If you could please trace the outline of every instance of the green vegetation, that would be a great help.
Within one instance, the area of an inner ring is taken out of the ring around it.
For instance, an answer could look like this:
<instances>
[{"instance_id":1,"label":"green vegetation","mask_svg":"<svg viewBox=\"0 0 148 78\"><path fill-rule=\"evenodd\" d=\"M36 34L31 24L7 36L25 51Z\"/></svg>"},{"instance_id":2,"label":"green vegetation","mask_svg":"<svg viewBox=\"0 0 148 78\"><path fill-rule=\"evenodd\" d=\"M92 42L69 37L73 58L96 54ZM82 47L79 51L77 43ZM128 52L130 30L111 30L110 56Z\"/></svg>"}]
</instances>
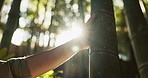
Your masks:
<instances>
[{"instance_id":1,"label":"green vegetation","mask_svg":"<svg viewBox=\"0 0 148 78\"><path fill-rule=\"evenodd\" d=\"M40 52L44 50L58 46L66 42L74 37L78 35L78 31L81 26L88 20L91 15L92 9L91 1L92 2L96 0L87 0L0 0L0 39L1 43L0 48L0 60L6 60L13 57L27 56L33 54ZM146 39L147 35L148 1L146 0L123 0L124 4L121 0L113 0L113 4L116 29L117 38L117 44L116 41L116 37L114 37L113 41L104 40L109 39L110 35L112 38L112 32L104 34L104 33L99 35L104 39L100 39L100 42L107 47L101 48L105 46L100 46L99 48L103 51L108 49L113 51L117 51L120 59L120 64L121 72L124 78L140 78L139 75L138 68L142 64L147 62L147 51L147 46L142 45L148 45L145 43L148 43ZM83 52L78 54L66 63L54 70L52 70L36 78L88 78L89 52ZM144 42L142 43L137 40L133 42L131 41L134 35L143 32L143 31L147 32L143 34L143 38ZM141 4L138 8L131 9L136 1ZM146 68L143 72L139 72L142 78L146 78L145 74ZM99 32L103 32L106 30L101 29L97 31L99 27L94 27L95 31ZM104 25L101 26L106 26L107 23L110 22L114 22L114 20L110 20L107 22L103 21ZM98 9L102 7L101 4L94 8ZM98 47L96 46L93 45L93 50L98 49ZM104 15L98 17L106 19ZM116 46L116 50L112 48ZM140 16L139 12L140 13L144 16ZM95 38L100 36L95 35ZM140 51L143 50L144 46L144 52ZM108 29L110 28L104 27L104 28ZM96 38L96 42L98 39L100 38ZM113 44L107 44L111 42ZM138 61L138 67L136 63ZM106 41L107 42L103 42L103 40ZM96 43L95 41L91 43ZM143 58L145 59L143 63ZM98 22L95 23L98 25ZM117 49L117 45L118 47L118 52ZM132 1L134 2L127 2Z\"/></svg>"}]
</instances>

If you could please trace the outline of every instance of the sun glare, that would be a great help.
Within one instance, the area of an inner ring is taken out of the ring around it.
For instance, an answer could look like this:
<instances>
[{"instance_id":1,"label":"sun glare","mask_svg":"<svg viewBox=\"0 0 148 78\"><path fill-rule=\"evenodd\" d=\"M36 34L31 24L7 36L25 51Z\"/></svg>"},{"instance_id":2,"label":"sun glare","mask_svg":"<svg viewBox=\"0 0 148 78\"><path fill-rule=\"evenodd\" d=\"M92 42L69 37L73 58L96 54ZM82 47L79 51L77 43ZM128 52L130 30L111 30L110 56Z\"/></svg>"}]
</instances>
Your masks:
<instances>
[{"instance_id":1,"label":"sun glare","mask_svg":"<svg viewBox=\"0 0 148 78\"><path fill-rule=\"evenodd\" d=\"M13 35L11 42L16 45L22 45L20 44L24 41L28 41L26 40L32 36L29 34L30 33L22 29L16 29L16 30Z\"/></svg>"},{"instance_id":2,"label":"sun glare","mask_svg":"<svg viewBox=\"0 0 148 78\"><path fill-rule=\"evenodd\" d=\"M73 52L75 52L79 51L79 47L77 46L73 46L72 49Z\"/></svg>"},{"instance_id":3,"label":"sun glare","mask_svg":"<svg viewBox=\"0 0 148 78\"><path fill-rule=\"evenodd\" d=\"M82 28L79 23L72 23L72 27L69 32L70 32L71 36L71 38L74 38L79 36L82 35Z\"/></svg>"},{"instance_id":4,"label":"sun glare","mask_svg":"<svg viewBox=\"0 0 148 78\"><path fill-rule=\"evenodd\" d=\"M72 27L69 29L61 32L58 36L56 40L55 46L58 46L67 42L73 39L82 35L82 28L79 23L72 23Z\"/></svg>"},{"instance_id":5,"label":"sun glare","mask_svg":"<svg viewBox=\"0 0 148 78\"><path fill-rule=\"evenodd\" d=\"M51 33L49 37L49 35L49 32L43 33L44 32L40 33L39 38L39 46L43 46L46 47L48 46L48 42L49 44L51 47L58 46L67 42L77 37L83 36L82 35L82 27L81 23L77 22L73 22L72 24L71 22L71 27L70 27L66 30L62 30L59 35L58 34L56 38L54 33ZM27 41L27 39L31 37L29 34L29 32L24 30L25 29L17 29L14 33L12 39L12 41L11 42L16 45L21 45L23 41ZM34 43L36 40L37 39L33 39ZM49 39L50 37L50 43L47 41L49 41ZM77 47L73 48L76 49L76 48Z\"/></svg>"}]
</instances>

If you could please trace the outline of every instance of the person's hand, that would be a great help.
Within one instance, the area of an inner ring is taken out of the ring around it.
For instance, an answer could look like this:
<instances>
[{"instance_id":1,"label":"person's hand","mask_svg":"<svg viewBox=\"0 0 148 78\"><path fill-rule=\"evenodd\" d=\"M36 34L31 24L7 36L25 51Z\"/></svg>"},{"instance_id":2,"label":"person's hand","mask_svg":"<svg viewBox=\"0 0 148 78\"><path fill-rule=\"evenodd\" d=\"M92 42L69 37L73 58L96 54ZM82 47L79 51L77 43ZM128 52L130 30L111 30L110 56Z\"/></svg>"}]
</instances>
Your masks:
<instances>
[{"instance_id":1,"label":"person's hand","mask_svg":"<svg viewBox=\"0 0 148 78\"><path fill-rule=\"evenodd\" d=\"M89 48L89 43L88 39L90 31L91 26L95 20L96 16L95 12L93 15L92 13L92 15L89 19L84 25L83 29L84 29L82 33L82 36L78 37L78 41L79 40L81 45L85 47L82 49L86 49Z\"/></svg>"},{"instance_id":2,"label":"person's hand","mask_svg":"<svg viewBox=\"0 0 148 78\"><path fill-rule=\"evenodd\" d=\"M90 31L92 25L96 18L96 14L94 12L91 17L89 19L85 24L84 27L85 25L84 30L84 37L85 35L87 39L88 38Z\"/></svg>"},{"instance_id":3,"label":"person's hand","mask_svg":"<svg viewBox=\"0 0 148 78\"><path fill-rule=\"evenodd\" d=\"M85 24L85 27L86 25L89 29L90 27L94 21L96 17L96 14L94 12L91 17L89 19Z\"/></svg>"}]
</instances>

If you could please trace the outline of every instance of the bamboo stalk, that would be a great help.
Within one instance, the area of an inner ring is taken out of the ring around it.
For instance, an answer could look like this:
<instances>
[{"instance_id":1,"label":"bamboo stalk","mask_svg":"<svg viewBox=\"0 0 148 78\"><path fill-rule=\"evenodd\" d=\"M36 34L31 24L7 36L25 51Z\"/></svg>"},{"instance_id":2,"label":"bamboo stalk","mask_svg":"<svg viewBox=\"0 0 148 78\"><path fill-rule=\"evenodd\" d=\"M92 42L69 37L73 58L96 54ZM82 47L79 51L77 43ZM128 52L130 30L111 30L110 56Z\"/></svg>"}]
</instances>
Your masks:
<instances>
[{"instance_id":1,"label":"bamboo stalk","mask_svg":"<svg viewBox=\"0 0 148 78\"><path fill-rule=\"evenodd\" d=\"M115 21L114 16L113 5L112 0L93 0L91 1L92 13L96 13L97 17L96 20L93 25L91 31L92 31L90 35L90 44L91 48L90 57L90 78L121 78L120 67L120 65L117 50L117 40L115 26Z\"/></svg>"}]
</instances>

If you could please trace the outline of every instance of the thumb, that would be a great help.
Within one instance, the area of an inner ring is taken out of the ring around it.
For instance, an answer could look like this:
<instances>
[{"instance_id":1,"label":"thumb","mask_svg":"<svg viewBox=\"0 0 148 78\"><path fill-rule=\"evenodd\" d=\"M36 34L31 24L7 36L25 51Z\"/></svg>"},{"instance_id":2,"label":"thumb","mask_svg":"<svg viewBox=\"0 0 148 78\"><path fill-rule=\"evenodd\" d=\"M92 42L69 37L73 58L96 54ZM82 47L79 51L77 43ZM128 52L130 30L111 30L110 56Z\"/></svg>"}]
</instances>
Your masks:
<instances>
[{"instance_id":1,"label":"thumb","mask_svg":"<svg viewBox=\"0 0 148 78\"><path fill-rule=\"evenodd\" d=\"M92 15L86 23L85 25L89 26L90 25L93 23L96 17L96 14L94 12Z\"/></svg>"}]
</instances>

